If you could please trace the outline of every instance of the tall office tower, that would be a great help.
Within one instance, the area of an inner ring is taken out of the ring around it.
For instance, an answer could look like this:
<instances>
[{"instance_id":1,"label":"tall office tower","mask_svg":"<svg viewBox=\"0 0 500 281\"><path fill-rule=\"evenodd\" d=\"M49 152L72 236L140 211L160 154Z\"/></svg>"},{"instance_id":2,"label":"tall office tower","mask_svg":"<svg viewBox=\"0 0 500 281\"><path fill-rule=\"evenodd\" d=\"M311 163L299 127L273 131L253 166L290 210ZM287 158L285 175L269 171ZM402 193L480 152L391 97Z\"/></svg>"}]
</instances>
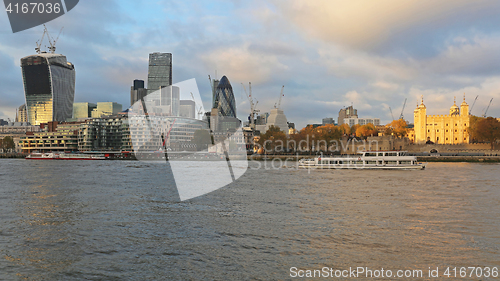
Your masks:
<instances>
[{"instance_id":1,"label":"tall office tower","mask_svg":"<svg viewBox=\"0 0 500 281\"><path fill-rule=\"evenodd\" d=\"M212 82L212 108L216 108L217 107L215 103L216 97L216 90L218 86L219 82L219 80L213 79Z\"/></svg>"},{"instance_id":2,"label":"tall office tower","mask_svg":"<svg viewBox=\"0 0 500 281\"><path fill-rule=\"evenodd\" d=\"M236 107L235 98L233 92L232 87L227 77L223 76L219 82L217 87L215 91L215 96L213 108L217 108L219 112L222 116L228 117L232 117L236 118Z\"/></svg>"},{"instance_id":3,"label":"tall office tower","mask_svg":"<svg viewBox=\"0 0 500 281\"><path fill-rule=\"evenodd\" d=\"M144 82L143 80L139 80L135 79L133 83L133 86L131 86L131 93L130 104L131 106L136 102L139 100L143 99L147 94L147 89L145 89Z\"/></svg>"},{"instance_id":4,"label":"tall office tower","mask_svg":"<svg viewBox=\"0 0 500 281\"><path fill-rule=\"evenodd\" d=\"M28 122L33 125L37 125L53 121L64 121L68 118L72 118L75 89L75 69L73 64L67 61L66 56L58 54L48 53L43 52L38 54L25 57L21 59L21 64L26 103Z\"/></svg>"},{"instance_id":5,"label":"tall office tower","mask_svg":"<svg viewBox=\"0 0 500 281\"><path fill-rule=\"evenodd\" d=\"M157 52L149 54L148 82L147 87L149 93L158 90L162 87L168 86L172 85L172 53L161 53Z\"/></svg>"},{"instance_id":6,"label":"tall office tower","mask_svg":"<svg viewBox=\"0 0 500 281\"><path fill-rule=\"evenodd\" d=\"M27 104L24 104L20 106L17 113L16 122L20 122L24 123L28 122L27 116L26 105Z\"/></svg>"}]
</instances>

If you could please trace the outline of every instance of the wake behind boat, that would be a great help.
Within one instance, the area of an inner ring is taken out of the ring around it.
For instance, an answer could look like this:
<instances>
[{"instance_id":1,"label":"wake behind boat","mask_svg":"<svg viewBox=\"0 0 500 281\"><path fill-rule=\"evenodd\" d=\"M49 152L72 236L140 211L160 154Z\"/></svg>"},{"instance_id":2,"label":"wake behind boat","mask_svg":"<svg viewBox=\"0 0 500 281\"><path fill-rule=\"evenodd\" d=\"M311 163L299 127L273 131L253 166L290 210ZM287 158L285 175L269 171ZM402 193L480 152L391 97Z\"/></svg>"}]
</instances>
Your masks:
<instances>
[{"instance_id":1,"label":"wake behind boat","mask_svg":"<svg viewBox=\"0 0 500 281\"><path fill-rule=\"evenodd\" d=\"M367 151L358 154L346 156L330 157L326 157L320 156L313 159L301 159L297 165L301 168L330 169L380 169L403 170L425 169L426 163L418 163L416 156L406 155L406 151Z\"/></svg>"},{"instance_id":2,"label":"wake behind boat","mask_svg":"<svg viewBox=\"0 0 500 281\"><path fill-rule=\"evenodd\" d=\"M32 153L26 157L25 158L25 159L36 160L105 160L106 158L104 154L93 154L71 153L59 153L52 152L48 153Z\"/></svg>"}]
</instances>

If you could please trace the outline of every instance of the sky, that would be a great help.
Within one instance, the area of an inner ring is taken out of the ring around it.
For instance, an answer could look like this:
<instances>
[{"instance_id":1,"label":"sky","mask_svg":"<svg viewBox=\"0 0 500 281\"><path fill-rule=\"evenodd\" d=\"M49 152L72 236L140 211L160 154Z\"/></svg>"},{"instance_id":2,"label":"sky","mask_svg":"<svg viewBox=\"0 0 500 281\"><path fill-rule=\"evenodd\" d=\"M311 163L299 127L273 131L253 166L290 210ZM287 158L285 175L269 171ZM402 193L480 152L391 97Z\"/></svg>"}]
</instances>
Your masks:
<instances>
[{"instance_id":1,"label":"sky","mask_svg":"<svg viewBox=\"0 0 500 281\"><path fill-rule=\"evenodd\" d=\"M392 121L391 108L395 119L399 118L405 101L404 118L413 123L413 112L422 95L429 115L448 114L456 96L457 104L462 102L464 94L470 106L478 96L471 113L481 116L493 97L487 116L500 117L500 1L424 0L369 1L295 0L245 1L241 0L181 1L82 0L72 11L46 24L53 37L64 27L57 43L57 50L76 66L76 102L119 102L126 108L130 105L130 87L134 79L147 80L149 52L168 52L173 54L173 83L195 78L207 109L211 100L211 94L208 75L220 78L225 74L231 83L236 98L238 117L246 121L251 107L240 83L252 83L253 97L258 100L257 109L268 113L279 99L281 87L285 86L281 106L290 122L301 128L308 124L321 123L322 118L331 117L337 121L339 109L353 104L360 118L380 118L382 124ZM13 34L6 13L0 11L0 119L14 118L16 110L24 101L20 58L34 54L35 43L44 32L41 26Z\"/></svg>"}]
</instances>

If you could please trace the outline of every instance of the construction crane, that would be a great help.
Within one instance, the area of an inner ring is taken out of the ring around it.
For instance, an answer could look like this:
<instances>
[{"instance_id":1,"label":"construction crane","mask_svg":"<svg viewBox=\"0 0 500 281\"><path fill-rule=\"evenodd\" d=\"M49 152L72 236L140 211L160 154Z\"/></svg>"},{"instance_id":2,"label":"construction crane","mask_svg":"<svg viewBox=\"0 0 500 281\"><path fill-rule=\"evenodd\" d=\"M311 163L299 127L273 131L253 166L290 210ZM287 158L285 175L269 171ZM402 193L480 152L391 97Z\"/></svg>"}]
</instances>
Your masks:
<instances>
[{"instance_id":1,"label":"construction crane","mask_svg":"<svg viewBox=\"0 0 500 281\"><path fill-rule=\"evenodd\" d=\"M62 27L56 39L54 40L49 34L47 29L47 35L49 42L50 45L49 50L51 53L55 53L56 48L56 44L62 31L64 27Z\"/></svg>"},{"instance_id":2,"label":"construction crane","mask_svg":"<svg viewBox=\"0 0 500 281\"><path fill-rule=\"evenodd\" d=\"M46 33L47 33L47 31L45 27L44 30L42 37L39 41L36 42L36 46L35 50L37 54L40 54L41 53L41 49L42 43Z\"/></svg>"},{"instance_id":3,"label":"construction crane","mask_svg":"<svg viewBox=\"0 0 500 281\"><path fill-rule=\"evenodd\" d=\"M283 92L284 86L283 84L281 91L279 99L277 103L277 105L275 102L274 108L275 108L279 109L281 104L282 96L283 98Z\"/></svg>"},{"instance_id":4,"label":"construction crane","mask_svg":"<svg viewBox=\"0 0 500 281\"><path fill-rule=\"evenodd\" d=\"M404 113L403 115L405 107L407 99L405 97L405 99L401 113L399 119L403 119L404 121Z\"/></svg>"},{"instance_id":5,"label":"construction crane","mask_svg":"<svg viewBox=\"0 0 500 281\"><path fill-rule=\"evenodd\" d=\"M489 108L492 102L493 98L492 97L489 103L482 116L482 117L486 118L486 115Z\"/></svg>"},{"instance_id":6,"label":"construction crane","mask_svg":"<svg viewBox=\"0 0 500 281\"><path fill-rule=\"evenodd\" d=\"M196 101L192 92L190 92L190 94L192 98L195 103L195 109L198 115L198 118L201 120L202 119L201 116L203 113L203 106L200 106L198 109L196 106Z\"/></svg>"},{"instance_id":7,"label":"construction crane","mask_svg":"<svg viewBox=\"0 0 500 281\"><path fill-rule=\"evenodd\" d=\"M394 118L393 113L391 107L389 107L390 112L392 117L393 122L394 120Z\"/></svg>"},{"instance_id":8,"label":"construction crane","mask_svg":"<svg viewBox=\"0 0 500 281\"><path fill-rule=\"evenodd\" d=\"M254 122L256 112L257 113L261 111L259 110L257 110L256 107L258 103L258 102L256 99L254 104L254 100L252 96L251 87L251 82L249 82L249 93L247 93L246 89L243 83L241 83L245 92L250 103L250 127L253 128L255 127Z\"/></svg>"},{"instance_id":9,"label":"construction crane","mask_svg":"<svg viewBox=\"0 0 500 281\"><path fill-rule=\"evenodd\" d=\"M475 98L473 103L469 111L469 113L471 113L474 106L478 97L478 96L477 94L476 98Z\"/></svg>"}]
</instances>

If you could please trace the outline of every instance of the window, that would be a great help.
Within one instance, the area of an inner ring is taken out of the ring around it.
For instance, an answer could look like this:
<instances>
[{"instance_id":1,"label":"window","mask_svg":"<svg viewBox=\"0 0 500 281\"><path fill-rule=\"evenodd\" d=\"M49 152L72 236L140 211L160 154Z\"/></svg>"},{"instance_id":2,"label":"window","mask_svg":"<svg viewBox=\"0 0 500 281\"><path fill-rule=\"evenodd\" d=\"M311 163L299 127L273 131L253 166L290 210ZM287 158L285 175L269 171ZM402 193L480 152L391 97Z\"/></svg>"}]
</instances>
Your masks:
<instances>
[{"instance_id":1,"label":"window","mask_svg":"<svg viewBox=\"0 0 500 281\"><path fill-rule=\"evenodd\" d=\"M427 131L430 132L430 130Z\"/></svg>"},{"instance_id":2,"label":"window","mask_svg":"<svg viewBox=\"0 0 500 281\"><path fill-rule=\"evenodd\" d=\"M445 125L448 126L448 124Z\"/></svg>"},{"instance_id":3,"label":"window","mask_svg":"<svg viewBox=\"0 0 500 281\"><path fill-rule=\"evenodd\" d=\"M457 126L457 124L454 125Z\"/></svg>"},{"instance_id":4,"label":"window","mask_svg":"<svg viewBox=\"0 0 500 281\"><path fill-rule=\"evenodd\" d=\"M384 153L383 152L379 152L378 155L379 156L383 156Z\"/></svg>"},{"instance_id":5,"label":"window","mask_svg":"<svg viewBox=\"0 0 500 281\"><path fill-rule=\"evenodd\" d=\"M439 132L439 129L436 131Z\"/></svg>"},{"instance_id":6,"label":"window","mask_svg":"<svg viewBox=\"0 0 500 281\"><path fill-rule=\"evenodd\" d=\"M450 140L448 139L450 138L446 138L446 141Z\"/></svg>"},{"instance_id":7,"label":"window","mask_svg":"<svg viewBox=\"0 0 500 281\"><path fill-rule=\"evenodd\" d=\"M457 141L457 138L455 138L455 141Z\"/></svg>"},{"instance_id":8,"label":"window","mask_svg":"<svg viewBox=\"0 0 500 281\"><path fill-rule=\"evenodd\" d=\"M378 162L376 161L366 161L366 164L375 164Z\"/></svg>"},{"instance_id":9,"label":"window","mask_svg":"<svg viewBox=\"0 0 500 281\"><path fill-rule=\"evenodd\" d=\"M365 156L376 156L376 153L365 153Z\"/></svg>"},{"instance_id":10,"label":"window","mask_svg":"<svg viewBox=\"0 0 500 281\"><path fill-rule=\"evenodd\" d=\"M448 130L445 131L448 132Z\"/></svg>"},{"instance_id":11,"label":"window","mask_svg":"<svg viewBox=\"0 0 500 281\"><path fill-rule=\"evenodd\" d=\"M457 132L457 130L454 131Z\"/></svg>"},{"instance_id":12,"label":"window","mask_svg":"<svg viewBox=\"0 0 500 281\"><path fill-rule=\"evenodd\" d=\"M386 153L386 156L397 156L397 153L393 152L389 153Z\"/></svg>"},{"instance_id":13,"label":"window","mask_svg":"<svg viewBox=\"0 0 500 281\"><path fill-rule=\"evenodd\" d=\"M391 165L397 165L397 161L386 161L386 164Z\"/></svg>"}]
</instances>

